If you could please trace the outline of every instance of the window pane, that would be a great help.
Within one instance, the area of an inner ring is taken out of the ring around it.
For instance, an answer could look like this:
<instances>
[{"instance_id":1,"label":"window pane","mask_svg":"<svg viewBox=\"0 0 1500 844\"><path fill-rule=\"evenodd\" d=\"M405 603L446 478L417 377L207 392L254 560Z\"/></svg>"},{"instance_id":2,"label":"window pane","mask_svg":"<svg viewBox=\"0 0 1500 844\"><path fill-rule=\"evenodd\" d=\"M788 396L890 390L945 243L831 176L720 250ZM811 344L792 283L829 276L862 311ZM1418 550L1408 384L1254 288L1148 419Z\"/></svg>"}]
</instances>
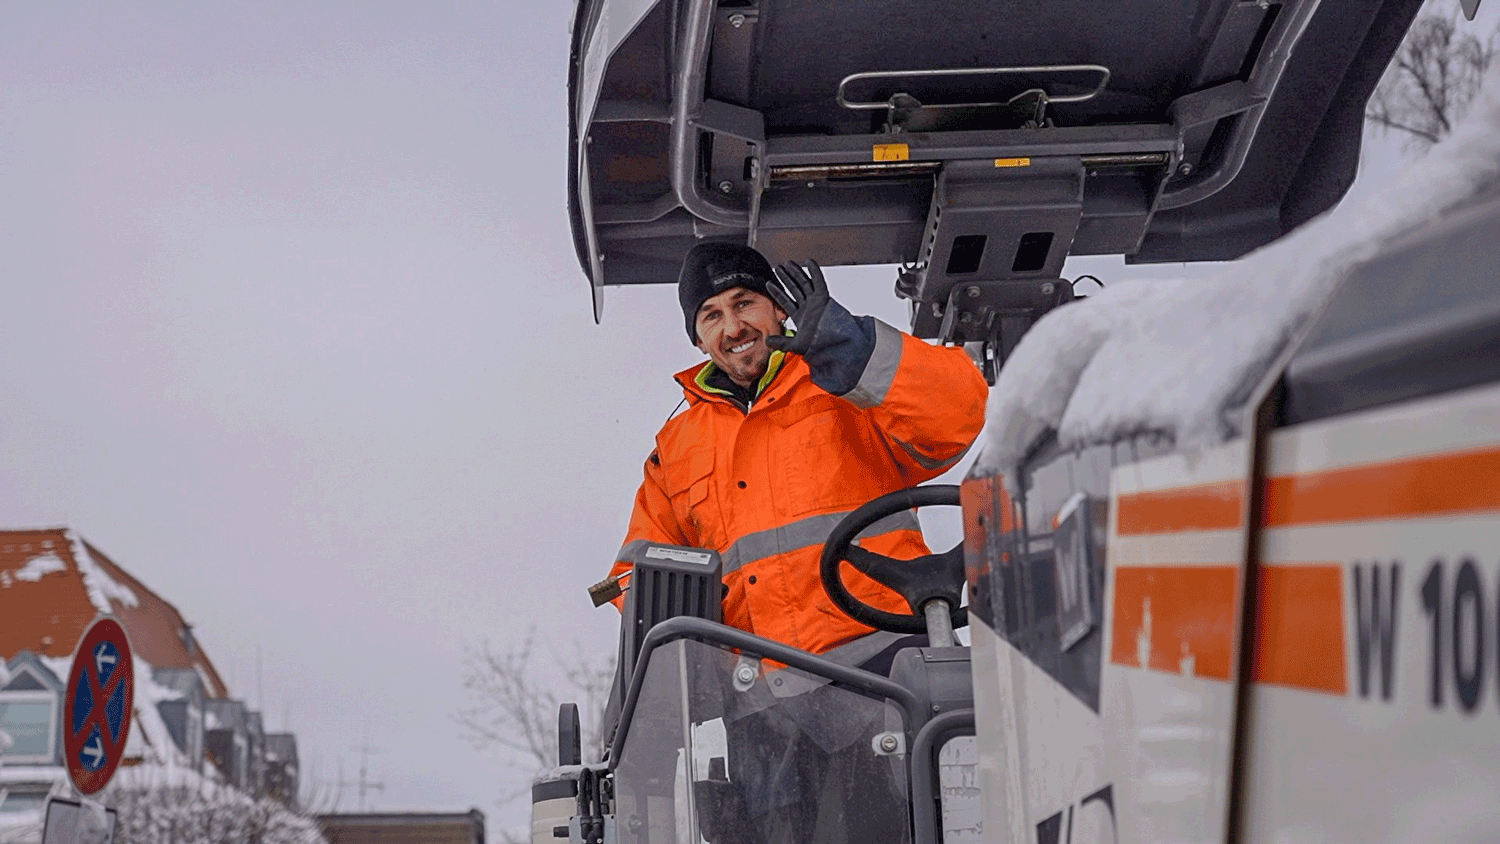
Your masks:
<instances>
[{"instance_id":1,"label":"window pane","mask_svg":"<svg viewBox=\"0 0 1500 844\"><path fill-rule=\"evenodd\" d=\"M47 793L41 792L11 791L0 805L0 813L31 811L41 810L46 801Z\"/></svg>"},{"instance_id":2,"label":"window pane","mask_svg":"<svg viewBox=\"0 0 1500 844\"><path fill-rule=\"evenodd\" d=\"M878 841L886 844L911 842L904 759L877 754L876 739L884 732L903 732L901 711L892 704L830 683L828 679L696 641L675 641L652 652L645 682L620 754L615 780L619 840L624 844L645 842L767 844L778 842Z\"/></svg>"},{"instance_id":3,"label":"window pane","mask_svg":"<svg viewBox=\"0 0 1500 844\"><path fill-rule=\"evenodd\" d=\"M42 756L47 754L52 727L51 717L52 705L47 702L0 702L0 729L8 733L14 743L6 753L7 756Z\"/></svg>"}]
</instances>

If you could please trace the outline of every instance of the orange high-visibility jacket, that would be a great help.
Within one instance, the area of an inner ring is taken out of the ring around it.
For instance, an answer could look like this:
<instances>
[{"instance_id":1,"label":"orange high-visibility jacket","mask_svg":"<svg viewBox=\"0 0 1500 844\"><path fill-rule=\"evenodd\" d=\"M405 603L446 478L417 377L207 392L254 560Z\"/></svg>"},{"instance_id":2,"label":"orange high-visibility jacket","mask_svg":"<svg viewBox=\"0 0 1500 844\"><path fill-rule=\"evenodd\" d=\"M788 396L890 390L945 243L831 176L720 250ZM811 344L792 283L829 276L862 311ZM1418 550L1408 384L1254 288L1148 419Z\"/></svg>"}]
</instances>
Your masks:
<instances>
[{"instance_id":1,"label":"orange high-visibility jacket","mask_svg":"<svg viewBox=\"0 0 1500 844\"><path fill-rule=\"evenodd\" d=\"M648 459L625 541L611 573L627 572L638 548L650 542L710 548L722 555L727 593L723 606L724 623L818 654L871 631L832 605L819 580L819 557L828 534L844 515L880 495L930 480L957 463L982 428L987 385L963 349L930 345L876 320L874 351L855 389L836 397L813 384L807 362L800 356L773 352L768 383L747 412L735 401L706 384L711 361L677 374L691 406L665 424ZM880 521L859 540L869 550L906 560L927 553L914 512L906 511ZM903 598L844 564L844 580L856 597L889 612L911 613Z\"/></svg>"}]
</instances>

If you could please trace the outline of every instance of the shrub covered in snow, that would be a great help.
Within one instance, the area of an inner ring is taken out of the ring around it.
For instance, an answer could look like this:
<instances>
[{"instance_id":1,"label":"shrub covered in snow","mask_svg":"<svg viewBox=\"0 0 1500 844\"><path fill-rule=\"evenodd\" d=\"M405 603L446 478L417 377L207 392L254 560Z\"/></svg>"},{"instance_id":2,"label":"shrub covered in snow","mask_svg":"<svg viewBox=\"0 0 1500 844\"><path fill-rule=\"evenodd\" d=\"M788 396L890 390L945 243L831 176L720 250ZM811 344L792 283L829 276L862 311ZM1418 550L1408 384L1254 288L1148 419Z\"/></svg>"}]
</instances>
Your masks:
<instances>
[{"instance_id":1,"label":"shrub covered in snow","mask_svg":"<svg viewBox=\"0 0 1500 844\"><path fill-rule=\"evenodd\" d=\"M237 790L184 771L165 771L152 765L123 770L113 783L92 799L117 813L115 844L328 844L314 818L272 798L255 798ZM41 844L43 813L39 811L0 815L0 844ZM48 797L78 799L63 779L54 784Z\"/></svg>"},{"instance_id":2,"label":"shrub covered in snow","mask_svg":"<svg viewBox=\"0 0 1500 844\"><path fill-rule=\"evenodd\" d=\"M326 844L315 820L269 798L256 799L228 787L206 785L201 787L164 786L112 788L105 803L118 811L116 844Z\"/></svg>"}]
</instances>

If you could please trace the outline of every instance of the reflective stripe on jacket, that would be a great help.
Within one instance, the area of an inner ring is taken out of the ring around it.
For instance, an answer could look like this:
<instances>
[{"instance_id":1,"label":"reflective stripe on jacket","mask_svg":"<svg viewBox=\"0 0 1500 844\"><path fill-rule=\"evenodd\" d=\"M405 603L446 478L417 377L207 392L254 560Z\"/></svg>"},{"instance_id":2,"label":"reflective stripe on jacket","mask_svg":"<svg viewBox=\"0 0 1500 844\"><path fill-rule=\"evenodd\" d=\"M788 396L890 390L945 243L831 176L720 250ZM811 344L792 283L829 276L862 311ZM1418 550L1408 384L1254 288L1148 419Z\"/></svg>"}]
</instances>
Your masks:
<instances>
[{"instance_id":1,"label":"reflective stripe on jacket","mask_svg":"<svg viewBox=\"0 0 1500 844\"><path fill-rule=\"evenodd\" d=\"M820 583L818 565L824 540L844 515L880 495L930 480L957 463L981 430L987 387L982 376L962 348L932 346L876 320L876 346L857 386L839 398L814 385L804 358L774 353L780 368L749 409L701 383L706 363L677 374L691 406L665 424L648 459L626 538L611 573L626 572L637 549L648 541L709 548L721 553L728 592L724 602L725 623L817 654L871 631L833 606ZM886 518L862 535L861 546L903 560L928 553L913 512L907 511ZM844 579L852 593L878 608L908 614L906 601L845 564Z\"/></svg>"}]
</instances>

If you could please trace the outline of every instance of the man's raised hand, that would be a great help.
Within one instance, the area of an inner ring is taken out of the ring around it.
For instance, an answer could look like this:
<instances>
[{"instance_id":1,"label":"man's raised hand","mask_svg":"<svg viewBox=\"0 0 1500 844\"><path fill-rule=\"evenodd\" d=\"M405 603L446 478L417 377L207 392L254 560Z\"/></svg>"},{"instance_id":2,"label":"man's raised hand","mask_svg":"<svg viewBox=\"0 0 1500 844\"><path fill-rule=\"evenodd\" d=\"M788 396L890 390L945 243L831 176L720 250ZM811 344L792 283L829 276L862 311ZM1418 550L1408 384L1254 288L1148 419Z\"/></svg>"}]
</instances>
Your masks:
<instances>
[{"instance_id":1,"label":"man's raised hand","mask_svg":"<svg viewBox=\"0 0 1500 844\"><path fill-rule=\"evenodd\" d=\"M806 269L794 262L788 262L772 269L779 283L766 285L768 294L795 324L797 333L793 336L784 335L766 338L766 345L770 348L803 355L815 346L820 322L826 309L832 301L823 273L816 262L808 260Z\"/></svg>"}]
</instances>

